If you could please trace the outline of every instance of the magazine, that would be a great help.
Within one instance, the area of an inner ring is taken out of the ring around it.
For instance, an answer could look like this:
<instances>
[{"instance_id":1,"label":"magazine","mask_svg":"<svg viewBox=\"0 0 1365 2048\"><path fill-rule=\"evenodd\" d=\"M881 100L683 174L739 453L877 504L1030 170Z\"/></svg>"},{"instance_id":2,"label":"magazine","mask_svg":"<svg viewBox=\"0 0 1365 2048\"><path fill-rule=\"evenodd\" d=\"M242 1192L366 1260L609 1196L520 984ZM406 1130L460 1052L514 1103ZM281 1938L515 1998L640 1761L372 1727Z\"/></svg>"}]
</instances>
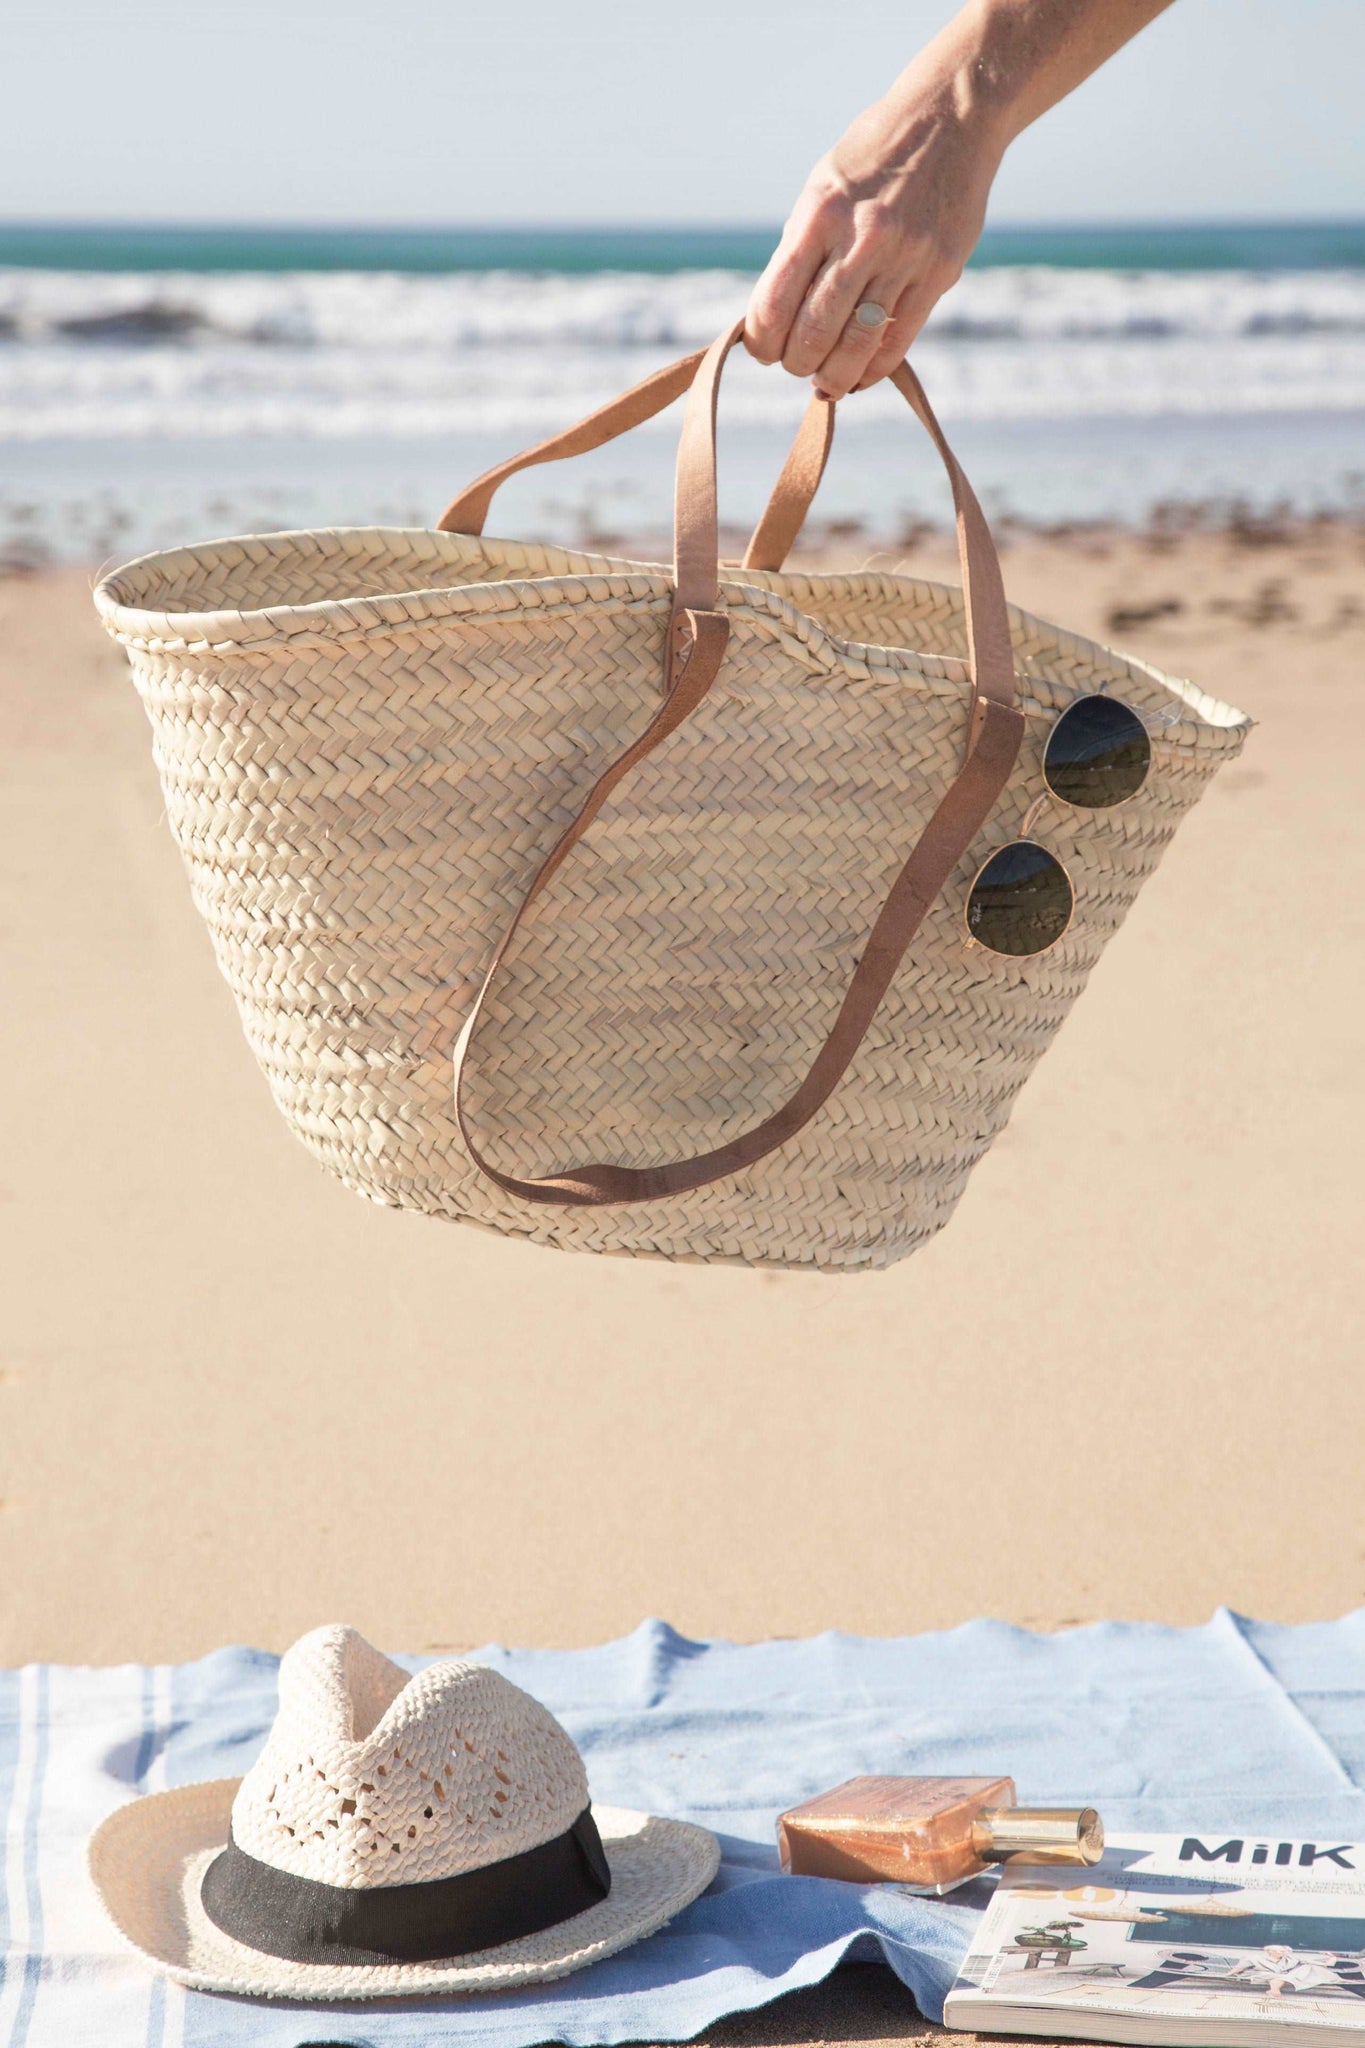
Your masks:
<instances>
[{"instance_id":1,"label":"magazine","mask_svg":"<svg viewBox=\"0 0 1365 2048\"><path fill-rule=\"evenodd\" d=\"M946 2003L945 2024L958 2029L1121 2042L1246 2047L1326 2033L1335 2044L1365 2044L1365 1845L1214 1835L1127 1835L1108 1841L1102 1860L1088 1870L1017 1864L1007 1867Z\"/></svg>"}]
</instances>

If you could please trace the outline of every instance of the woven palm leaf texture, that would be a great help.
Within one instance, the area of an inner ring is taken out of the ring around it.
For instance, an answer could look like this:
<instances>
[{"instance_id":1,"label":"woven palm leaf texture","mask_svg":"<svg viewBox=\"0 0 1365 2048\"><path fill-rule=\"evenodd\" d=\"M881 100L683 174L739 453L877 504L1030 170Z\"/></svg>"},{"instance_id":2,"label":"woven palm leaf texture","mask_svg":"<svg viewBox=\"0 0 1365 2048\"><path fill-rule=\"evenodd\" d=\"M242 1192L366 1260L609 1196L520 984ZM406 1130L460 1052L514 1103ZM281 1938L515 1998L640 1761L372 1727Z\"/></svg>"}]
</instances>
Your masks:
<instances>
[{"instance_id":1,"label":"woven palm leaf texture","mask_svg":"<svg viewBox=\"0 0 1365 2048\"><path fill-rule=\"evenodd\" d=\"M369 1199L570 1249L859 1271L898 1260L937 1232L1186 812L1244 741L1248 720L1191 685L1012 608L1007 615L1022 739L1003 791L925 913L840 1083L796 1134L753 1164L691 1192L599 1205L525 1201L475 1165L455 1117L455 1046L495 950L542 863L598 779L657 713L678 591L672 567L457 532L366 528L266 534L159 552L107 575L96 592L103 623L125 649L148 716L169 821L248 1040L285 1120L321 1163ZM715 606L729 629L715 682L691 714L614 789L528 913L488 995L469 1053L464 1110L488 1162L509 1176L553 1175L586 1158L648 1168L724 1145L787 1100L828 1035L888 889L971 747L973 697L961 590L894 573L811 574L722 567ZM1152 770L1132 801L1105 813L1049 805L1033 830L1066 863L1077 897L1071 928L1045 955L1005 959L968 942L963 906L974 875L1043 795L1042 750L1060 712L1089 692L1115 693L1152 733Z\"/></svg>"}]
</instances>

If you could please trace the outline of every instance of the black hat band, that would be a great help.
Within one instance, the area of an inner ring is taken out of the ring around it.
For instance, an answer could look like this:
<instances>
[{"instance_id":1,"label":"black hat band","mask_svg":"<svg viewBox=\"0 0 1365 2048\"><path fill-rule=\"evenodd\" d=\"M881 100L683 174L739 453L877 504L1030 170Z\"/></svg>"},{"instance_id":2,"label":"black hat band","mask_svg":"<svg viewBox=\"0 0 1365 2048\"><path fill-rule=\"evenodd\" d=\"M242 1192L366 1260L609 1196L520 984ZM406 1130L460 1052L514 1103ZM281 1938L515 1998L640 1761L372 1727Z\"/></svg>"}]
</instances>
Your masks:
<instances>
[{"instance_id":1,"label":"black hat band","mask_svg":"<svg viewBox=\"0 0 1365 2048\"><path fill-rule=\"evenodd\" d=\"M495 1863L448 1877L392 1886L339 1887L282 1871L247 1854L232 1838L204 1873L200 1897L209 1919L225 1934L262 1953L296 1962L341 1965L378 1965L432 1961L467 1955L539 1932L597 1905L610 1891L611 1875L591 1808L586 1808L563 1835Z\"/></svg>"}]
</instances>

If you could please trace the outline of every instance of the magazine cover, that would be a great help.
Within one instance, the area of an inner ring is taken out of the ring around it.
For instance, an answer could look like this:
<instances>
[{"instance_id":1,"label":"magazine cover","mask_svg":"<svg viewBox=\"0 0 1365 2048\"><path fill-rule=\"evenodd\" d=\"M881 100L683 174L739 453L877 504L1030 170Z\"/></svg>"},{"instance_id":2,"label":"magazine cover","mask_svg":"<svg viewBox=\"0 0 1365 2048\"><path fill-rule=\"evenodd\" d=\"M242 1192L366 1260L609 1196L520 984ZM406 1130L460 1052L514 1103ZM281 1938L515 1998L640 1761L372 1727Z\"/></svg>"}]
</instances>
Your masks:
<instances>
[{"instance_id":1,"label":"magazine cover","mask_svg":"<svg viewBox=\"0 0 1365 2048\"><path fill-rule=\"evenodd\" d=\"M1050 2033L1127 2041L1257 2042L1304 2028L1328 2029L1342 2042L1365 2042L1365 1846L1351 1843L1282 1841L1214 1834L1122 1837L1108 1842L1102 1861L1088 1870L1016 1865L1007 1869L946 2005L947 2024L976 2030Z\"/></svg>"}]
</instances>

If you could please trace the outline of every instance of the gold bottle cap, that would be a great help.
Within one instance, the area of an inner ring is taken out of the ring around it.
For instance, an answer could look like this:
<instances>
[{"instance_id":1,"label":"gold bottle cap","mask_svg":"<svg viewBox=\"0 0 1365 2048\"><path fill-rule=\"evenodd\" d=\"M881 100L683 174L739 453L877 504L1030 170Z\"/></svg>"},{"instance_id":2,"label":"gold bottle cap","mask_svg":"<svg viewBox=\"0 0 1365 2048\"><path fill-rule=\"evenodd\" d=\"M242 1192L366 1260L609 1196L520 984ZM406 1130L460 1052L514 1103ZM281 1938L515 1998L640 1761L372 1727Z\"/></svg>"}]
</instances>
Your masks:
<instances>
[{"instance_id":1,"label":"gold bottle cap","mask_svg":"<svg viewBox=\"0 0 1365 2048\"><path fill-rule=\"evenodd\" d=\"M972 1848L984 1862L1022 1861L1031 1863L1094 1865L1104 1853L1104 1829L1095 1809L1033 1809L1020 1807L985 1809L976 1816L972 1829Z\"/></svg>"}]
</instances>

